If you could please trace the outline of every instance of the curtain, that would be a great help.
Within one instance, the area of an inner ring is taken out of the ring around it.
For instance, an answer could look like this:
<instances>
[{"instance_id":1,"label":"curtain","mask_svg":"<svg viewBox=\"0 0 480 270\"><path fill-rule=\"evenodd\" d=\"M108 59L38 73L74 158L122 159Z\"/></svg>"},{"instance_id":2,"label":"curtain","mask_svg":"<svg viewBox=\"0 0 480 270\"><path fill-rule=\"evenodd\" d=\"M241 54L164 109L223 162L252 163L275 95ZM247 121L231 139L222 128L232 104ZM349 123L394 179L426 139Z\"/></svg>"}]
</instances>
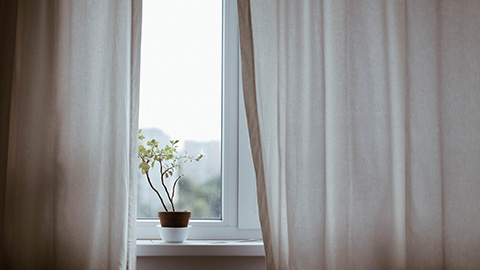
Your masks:
<instances>
[{"instance_id":1,"label":"curtain","mask_svg":"<svg viewBox=\"0 0 480 270\"><path fill-rule=\"evenodd\" d=\"M0 189L1 269L134 269L136 260L134 226L135 219L136 185L135 149L138 125L139 50L141 22L141 0L81 1L19 1L0 1L1 34L0 43L1 64L0 69L1 86Z\"/></svg>"},{"instance_id":2,"label":"curtain","mask_svg":"<svg viewBox=\"0 0 480 270\"><path fill-rule=\"evenodd\" d=\"M458 1L308 0L302 1L238 0L244 96L257 180L260 216L265 245L267 269L476 269L480 267L480 18L480 1Z\"/></svg>"}]
</instances>

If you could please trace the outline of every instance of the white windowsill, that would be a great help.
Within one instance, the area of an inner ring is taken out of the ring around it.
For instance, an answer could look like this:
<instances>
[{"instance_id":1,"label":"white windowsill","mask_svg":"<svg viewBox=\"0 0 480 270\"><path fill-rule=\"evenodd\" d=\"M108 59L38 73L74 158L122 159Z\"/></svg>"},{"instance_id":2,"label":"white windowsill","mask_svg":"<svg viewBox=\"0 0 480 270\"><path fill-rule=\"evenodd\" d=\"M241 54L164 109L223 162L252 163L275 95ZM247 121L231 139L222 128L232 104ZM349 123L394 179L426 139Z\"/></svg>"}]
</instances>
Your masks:
<instances>
[{"instance_id":1,"label":"white windowsill","mask_svg":"<svg viewBox=\"0 0 480 270\"><path fill-rule=\"evenodd\" d=\"M262 240L254 239L248 239L246 240L188 240L182 243L166 243L161 240L137 240L137 257L175 256L249 256L253 257L260 256L265 256L263 242Z\"/></svg>"}]
</instances>

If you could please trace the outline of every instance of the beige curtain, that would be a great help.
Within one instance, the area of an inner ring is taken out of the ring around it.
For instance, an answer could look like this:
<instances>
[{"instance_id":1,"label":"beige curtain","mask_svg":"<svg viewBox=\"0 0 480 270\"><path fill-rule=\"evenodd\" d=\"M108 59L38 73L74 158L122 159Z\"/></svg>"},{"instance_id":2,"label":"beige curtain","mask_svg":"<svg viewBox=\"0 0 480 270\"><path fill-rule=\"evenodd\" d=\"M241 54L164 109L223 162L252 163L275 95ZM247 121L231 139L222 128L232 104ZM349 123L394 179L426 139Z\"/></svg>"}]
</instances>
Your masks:
<instances>
[{"instance_id":1,"label":"beige curtain","mask_svg":"<svg viewBox=\"0 0 480 270\"><path fill-rule=\"evenodd\" d=\"M480 269L480 1L436 1L331 0L279 1L251 0L238 1L245 101L257 178L260 214L269 269Z\"/></svg>"},{"instance_id":2,"label":"beige curtain","mask_svg":"<svg viewBox=\"0 0 480 270\"><path fill-rule=\"evenodd\" d=\"M19 1L0 1L1 40L0 44L1 64L0 68L1 88L0 216L2 269L135 269L135 238L134 234L135 208L135 151L137 127L139 58L141 19L141 0L77 1Z\"/></svg>"}]
</instances>

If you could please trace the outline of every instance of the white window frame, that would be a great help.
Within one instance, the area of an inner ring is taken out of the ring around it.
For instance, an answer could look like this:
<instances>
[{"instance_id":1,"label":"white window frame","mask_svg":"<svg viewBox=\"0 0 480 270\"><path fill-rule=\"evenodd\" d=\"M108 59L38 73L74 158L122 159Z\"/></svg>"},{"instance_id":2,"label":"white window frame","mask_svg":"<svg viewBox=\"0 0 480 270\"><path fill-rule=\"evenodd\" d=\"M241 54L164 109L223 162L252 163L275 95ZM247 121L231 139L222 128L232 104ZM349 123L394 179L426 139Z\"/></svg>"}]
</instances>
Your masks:
<instances>
[{"instance_id":1,"label":"white window frame","mask_svg":"<svg viewBox=\"0 0 480 270\"><path fill-rule=\"evenodd\" d=\"M238 22L236 0L223 0L223 27L222 88L222 203L222 220L190 220L191 229L189 239L261 239L261 232L258 217L258 211L256 197L255 177L248 135L241 84L241 75L239 46ZM137 219L136 233L137 239L160 239L155 226L159 223L158 219L151 220Z\"/></svg>"}]
</instances>

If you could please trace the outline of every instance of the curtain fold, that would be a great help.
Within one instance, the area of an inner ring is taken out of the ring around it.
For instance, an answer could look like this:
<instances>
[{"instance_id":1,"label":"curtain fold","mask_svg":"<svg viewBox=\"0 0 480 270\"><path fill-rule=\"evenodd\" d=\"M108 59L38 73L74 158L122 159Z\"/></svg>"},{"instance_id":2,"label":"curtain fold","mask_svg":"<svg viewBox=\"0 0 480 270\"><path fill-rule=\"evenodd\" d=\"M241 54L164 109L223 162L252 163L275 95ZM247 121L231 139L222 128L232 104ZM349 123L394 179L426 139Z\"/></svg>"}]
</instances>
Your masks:
<instances>
[{"instance_id":1,"label":"curtain fold","mask_svg":"<svg viewBox=\"0 0 480 270\"><path fill-rule=\"evenodd\" d=\"M263 161L262 147L260 137L259 115L258 114L256 92L254 54L251 19L250 1L237 1L238 8L239 28L239 34L241 55L242 79L242 84L245 90L243 95L246 112L247 122L249 133L249 138L254 164L254 168L256 176L257 201L260 209L262 209L262 213L259 217L262 229L262 237L264 241L264 247L267 254L272 254L272 241L268 232L270 231L270 223L267 202L264 169L262 159ZM267 265L273 265L274 263L272 256L266 256Z\"/></svg>"},{"instance_id":2,"label":"curtain fold","mask_svg":"<svg viewBox=\"0 0 480 270\"><path fill-rule=\"evenodd\" d=\"M480 3L475 1L267 1L238 1L245 102L257 179L260 215L269 269L474 269L480 266L480 148L480 30Z\"/></svg>"},{"instance_id":3,"label":"curtain fold","mask_svg":"<svg viewBox=\"0 0 480 270\"><path fill-rule=\"evenodd\" d=\"M1 52L14 60L1 62L2 90L2 129L2 167L2 199L0 203L2 210L2 267L9 269L134 269L136 260L134 235L135 205L135 147L138 125L138 88L141 15L141 1L20 1L2 1L2 30L2 46L9 49Z\"/></svg>"}]
</instances>

